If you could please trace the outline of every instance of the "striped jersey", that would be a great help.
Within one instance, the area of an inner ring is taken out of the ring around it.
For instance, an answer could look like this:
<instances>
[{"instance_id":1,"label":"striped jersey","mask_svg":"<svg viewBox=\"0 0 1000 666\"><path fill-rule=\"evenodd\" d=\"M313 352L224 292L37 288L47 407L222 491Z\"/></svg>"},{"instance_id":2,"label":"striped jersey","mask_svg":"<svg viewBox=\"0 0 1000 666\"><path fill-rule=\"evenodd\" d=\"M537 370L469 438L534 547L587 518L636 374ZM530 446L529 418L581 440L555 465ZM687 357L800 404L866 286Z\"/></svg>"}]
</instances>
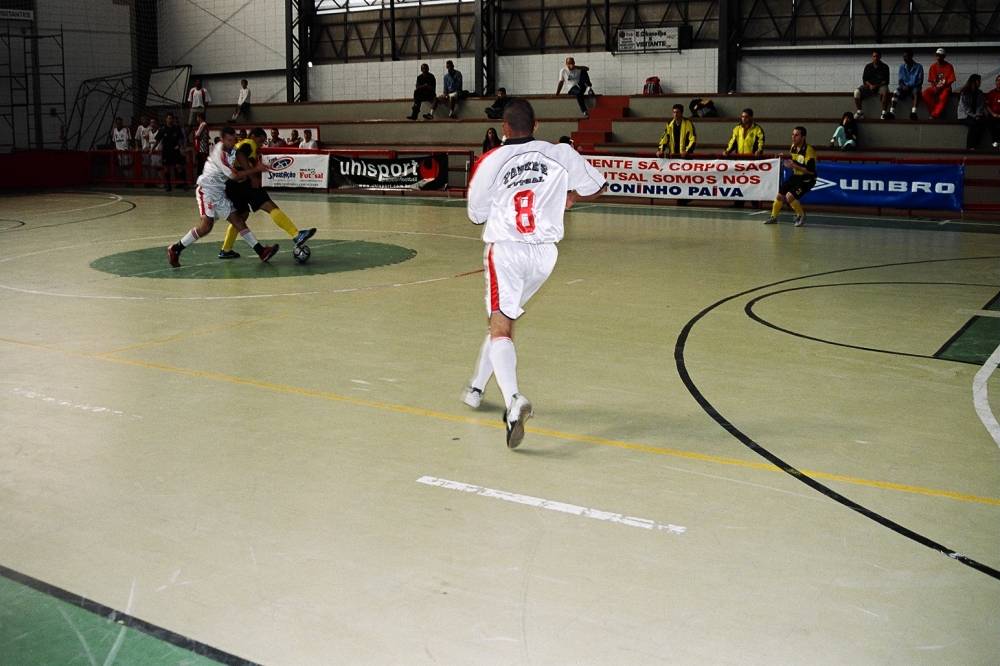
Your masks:
<instances>
[{"instance_id":1,"label":"striped jersey","mask_svg":"<svg viewBox=\"0 0 1000 666\"><path fill-rule=\"evenodd\" d=\"M527 137L511 140L484 155L477 164L469 187L467 208L469 219L476 224L485 224L482 241L489 243L508 241L536 244L557 242L562 239L564 231L563 222L567 193L572 190L583 196L595 194L606 184L605 178L568 144L555 144Z\"/></svg>"}]
</instances>

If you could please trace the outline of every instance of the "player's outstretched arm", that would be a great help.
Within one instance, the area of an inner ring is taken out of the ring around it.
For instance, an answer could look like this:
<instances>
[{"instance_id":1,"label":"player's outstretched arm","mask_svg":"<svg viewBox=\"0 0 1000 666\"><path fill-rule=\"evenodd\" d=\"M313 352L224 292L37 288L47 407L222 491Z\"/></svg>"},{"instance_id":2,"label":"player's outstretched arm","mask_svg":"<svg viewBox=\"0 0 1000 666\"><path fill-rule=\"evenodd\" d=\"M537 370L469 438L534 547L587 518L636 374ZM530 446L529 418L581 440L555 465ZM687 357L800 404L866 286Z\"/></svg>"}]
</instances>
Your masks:
<instances>
[{"instance_id":1,"label":"player's outstretched arm","mask_svg":"<svg viewBox=\"0 0 1000 666\"><path fill-rule=\"evenodd\" d=\"M568 210L576 203L580 201L591 201L596 199L607 191L608 187L607 182L596 192L589 195L582 195L575 191L569 191L567 195L566 208Z\"/></svg>"}]
</instances>

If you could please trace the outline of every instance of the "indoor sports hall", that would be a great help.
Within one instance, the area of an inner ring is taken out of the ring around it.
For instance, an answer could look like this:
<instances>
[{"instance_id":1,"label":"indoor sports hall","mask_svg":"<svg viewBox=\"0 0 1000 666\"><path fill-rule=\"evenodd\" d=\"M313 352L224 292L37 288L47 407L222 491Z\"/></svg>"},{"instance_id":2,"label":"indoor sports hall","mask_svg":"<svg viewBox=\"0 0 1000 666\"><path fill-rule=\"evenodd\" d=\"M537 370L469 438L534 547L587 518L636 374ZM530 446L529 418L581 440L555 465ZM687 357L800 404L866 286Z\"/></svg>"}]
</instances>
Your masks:
<instances>
[{"instance_id":1,"label":"indoor sports hall","mask_svg":"<svg viewBox=\"0 0 1000 666\"><path fill-rule=\"evenodd\" d=\"M915 22L828 24L846 1L798 9L769 0L774 27L731 0L678 3L469 3L240 0L70 3L4 1L0 5L9 94L0 101L0 166L0 664L536 664L994 664L1000 649L1000 164L987 131L973 152L962 150L969 126L957 118L961 84L977 71L985 94L1000 71L1000 17L990 8L951 18L918 1ZM505 397L491 380L477 410L462 401L487 328L483 228L469 222L466 195L485 131L505 124L484 114L501 85L532 102L537 138L555 143L564 135L611 186L605 195L567 209L557 266L516 323L517 376L535 411L519 447L505 445ZM195 80L215 97L203 115L219 154L229 154L225 128L310 132L320 147L256 145L269 197L298 230L316 228L306 247L262 210L246 219L257 240L280 250L265 262L239 237L236 258L219 259L226 220L185 248L174 268L164 250L199 224L198 147L188 115ZM880 120L879 97L863 99L859 150L844 154L827 142L877 44L894 73L907 46L928 66L940 41L960 76L944 115ZM788 157L790 134L806 125L821 183L803 198L803 226L787 206L767 225L775 191L703 186L680 175L736 166L762 173ZM447 99L407 120L421 61L440 77L449 58L466 79L454 119ZM133 146L132 118L173 114L184 135L179 172L167 180L168 148ZM683 161L654 154L675 102L698 126L697 149ZM722 157L742 109L752 106L768 140L762 154ZM595 95L552 94L567 55L590 69ZM411 162L410 185L369 183ZM654 30L671 44L630 52L623 38L648 40ZM130 128L127 147L107 145L115 116ZM696 117L686 105L713 96L719 116ZM249 79L249 117L236 114L241 79ZM652 73L662 79L663 95L640 94ZM67 108L41 114L62 87ZM500 27L486 37L476 27L486 14Z\"/></svg>"}]
</instances>

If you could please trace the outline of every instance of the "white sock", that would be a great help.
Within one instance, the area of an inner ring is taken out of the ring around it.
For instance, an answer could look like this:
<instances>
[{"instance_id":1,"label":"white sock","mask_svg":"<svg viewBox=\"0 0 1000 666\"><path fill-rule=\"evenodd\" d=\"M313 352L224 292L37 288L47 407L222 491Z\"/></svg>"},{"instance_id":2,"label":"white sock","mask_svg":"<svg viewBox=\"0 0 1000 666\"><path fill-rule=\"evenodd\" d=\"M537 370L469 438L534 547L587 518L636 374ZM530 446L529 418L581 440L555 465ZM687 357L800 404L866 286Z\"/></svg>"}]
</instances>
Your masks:
<instances>
[{"instance_id":1,"label":"white sock","mask_svg":"<svg viewBox=\"0 0 1000 666\"><path fill-rule=\"evenodd\" d=\"M248 243L251 248L255 248L258 242L251 230L248 228L239 232L244 241Z\"/></svg>"},{"instance_id":2,"label":"white sock","mask_svg":"<svg viewBox=\"0 0 1000 666\"><path fill-rule=\"evenodd\" d=\"M199 238L196 228L192 228L180 241L181 245L186 248L196 242Z\"/></svg>"},{"instance_id":3,"label":"white sock","mask_svg":"<svg viewBox=\"0 0 1000 666\"><path fill-rule=\"evenodd\" d=\"M481 347L477 361L474 375L470 382L471 386L483 392L493 373L493 366L490 357L491 335L487 333Z\"/></svg>"},{"instance_id":4,"label":"white sock","mask_svg":"<svg viewBox=\"0 0 1000 666\"><path fill-rule=\"evenodd\" d=\"M506 406L510 407L513 397L518 391L516 370L517 360L515 347L513 341L507 337L492 338L489 348L489 355L497 383L503 395Z\"/></svg>"}]
</instances>

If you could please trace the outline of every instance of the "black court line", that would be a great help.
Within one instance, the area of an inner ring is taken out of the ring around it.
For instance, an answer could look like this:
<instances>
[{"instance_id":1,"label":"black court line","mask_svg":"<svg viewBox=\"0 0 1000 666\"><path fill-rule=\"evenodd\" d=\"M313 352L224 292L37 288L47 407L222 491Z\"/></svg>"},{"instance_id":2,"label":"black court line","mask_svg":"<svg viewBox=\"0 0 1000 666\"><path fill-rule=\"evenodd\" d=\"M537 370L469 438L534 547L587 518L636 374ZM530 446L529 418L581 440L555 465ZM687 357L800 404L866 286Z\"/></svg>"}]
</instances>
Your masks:
<instances>
[{"instance_id":1,"label":"black court line","mask_svg":"<svg viewBox=\"0 0 1000 666\"><path fill-rule=\"evenodd\" d=\"M745 446L794 478L827 497L873 521L921 545L936 551L964 565L1000 581L1000 571L977 561L908 528L854 501L807 475L762 446L723 416L699 389L689 373L684 355L687 342L695 325L708 314L724 304L757 291L801 280L856 271L902 266L976 260L1000 259L1000 256L965 257L888 263L833 270L781 280L742 291L724 298L704 308L687 322L676 340L674 355L678 373L685 386L702 409L725 430Z\"/></svg>"},{"instance_id":2,"label":"black court line","mask_svg":"<svg viewBox=\"0 0 1000 666\"><path fill-rule=\"evenodd\" d=\"M981 317L978 315L974 315L947 340L934 354L934 358L941 358L946 351L961 337L962 337L972 324ZM988 310L1000 300L1000 292L980 309L984 310ZM946 361L951 359L942 359Z\"/></svg>"},{"instance_id":3,"label":"black court line","mask_svg":"<svg viewBox=\"0 0 1000 666\"><path fill-rule=\"evenodd\" d=\"M917 281L877 281L873 282L852 282L802 286L775 291L754 298L745 305L744 312L753 320L765 326L792 336L834 346L859 350L899 356L977 365L973 362L939 357L937 353L933 355L920 354L848 344L804 334L777 325L770 321L765 319L755 312L754 307L757 303L773 296L796 291L833 287L868 285L930 285L986 287L998 288L1000 285L971 283L936 282ZM965 330L969 324L967 323L961 330Z\"/></svg>"},{"instance_id":4,"label":"black court line","mask_svg":"<svg viewBox=\"0 0 1000 666\"><path fill-rule=\"evenodd\" d=\"M256 663L194 640L81 596L0 565L0 575L8 579L92 613L105 619L139 631L160 640L223 664L235 666L261 666Z\"/></svg>"},{"instance_id":5,"label":"black court line","mask_svg":"<svg viewBox=\"0 0 1000 666\"><path fill-rule=\"evenodd\" d=\"M0 223L3 223L7 225L0 229L0 231L9 231L25 226L26 222L22 220L12 219L6 219L0 218Z\"/></svg>"},{"instance_id":6,"label":"black court line","mask_svg":"<svg viewBox=\"0 0 1000 666\"><path fill-rule=\"evenodd\" d=\"M31 225L23 222L18 226L4 229L0 229L0 232L5 231L14 231L18 230L31 231L40 229L64 226L90 221L104 219L112 217L130 212L136 208L137 204L129 200L123 198L118 201L112 203L123 203L128 205L129 207L123 210L82 219L42 225Z\"/></svg>"}]
</instances>

